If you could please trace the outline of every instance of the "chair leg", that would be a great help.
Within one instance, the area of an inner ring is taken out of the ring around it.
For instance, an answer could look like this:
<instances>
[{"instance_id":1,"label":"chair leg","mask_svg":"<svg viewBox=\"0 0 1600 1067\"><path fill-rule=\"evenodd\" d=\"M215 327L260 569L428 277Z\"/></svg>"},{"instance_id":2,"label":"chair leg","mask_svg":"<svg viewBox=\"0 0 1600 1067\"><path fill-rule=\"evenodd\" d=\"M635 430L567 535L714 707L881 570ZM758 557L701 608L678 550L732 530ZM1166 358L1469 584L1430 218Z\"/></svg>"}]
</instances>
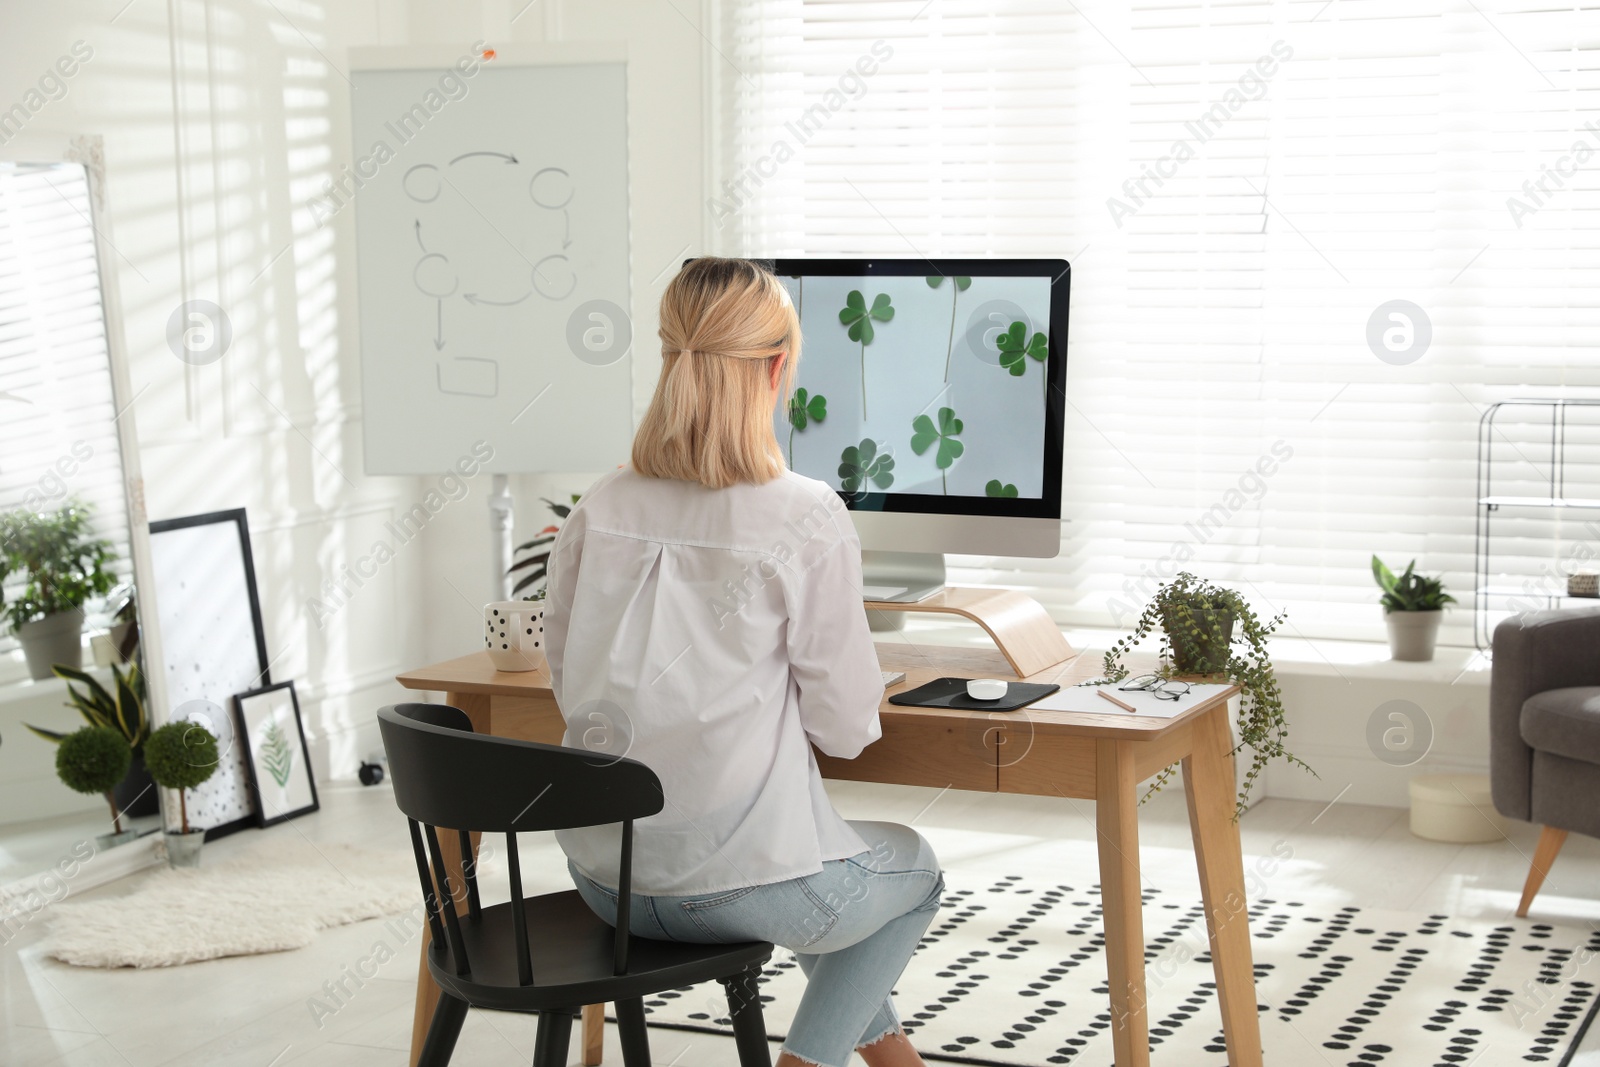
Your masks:
<instances>
[{"instance_id":1,"label":"chair leg","mask_svg":"<svg viewBox=\"0 0 1600 1067\"><path fill-rule=\"evenodd\" d=\"M725 988L741 1067L771 1067L770 1051L762 1011L759 991L760 967L756 966L721 980Z\"/></svg>"},{"instance_id":2,"label":"chair leg","mask_svg":"<svg viewBox=\"0 0 1600 1067\"><path fill-rule=\"evenodd\" d=\"M648 1035L642 998L615 1001L616 1019L623 1057L624 1067L650 1067Z\"/></svg>"},{"instance_id":3,"label":"chair leg","mask_svg":"<svg viewBox=\"0 0 1600 1067\"><path fill-rule=\"evenodd\" d=\"M1526 917L1532 902L1542 885L1556 857L1564 844L1568 831L1545 825L1535 851L1516 915L1520 917Z\"/></svg>"},{"instance_id":4,"label":"chair leg","mask_svg":"<svg viewBox=\"0 0 1600 1067\"><path fill-rule=\"evenodd\" d=\"M463 1000L441 991L422 1047L418 1056L417 1067L444 1067L448 1064L468 1012L469 1005Z\"/></svg>"},{"instance_id":5,"label":"chair leg","mask_svg":"<svg viewBox=\"0 0 1600 1067\"><path fill-rule=\"evenodd\" d=\"M574 1012L562 1009L539 1012L534 1063L534 1067L566 1067L570 1043L570 1035Z\"/></svg>"}]
</instances>

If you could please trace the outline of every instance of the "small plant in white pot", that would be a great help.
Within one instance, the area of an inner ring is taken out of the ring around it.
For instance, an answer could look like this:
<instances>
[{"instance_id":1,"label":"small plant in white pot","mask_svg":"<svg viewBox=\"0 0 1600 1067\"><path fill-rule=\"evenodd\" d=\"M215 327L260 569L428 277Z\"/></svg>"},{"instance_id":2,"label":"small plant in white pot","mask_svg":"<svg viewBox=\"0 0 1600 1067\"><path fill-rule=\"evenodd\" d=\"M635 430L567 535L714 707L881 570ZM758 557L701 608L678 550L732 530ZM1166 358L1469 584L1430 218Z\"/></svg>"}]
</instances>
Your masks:
<instances>
[{"instance_id":1,"label":"small plant in white pot","mask_svg":"<svg viewBox=\"0 0 1600 1067\"><path fill-rule=\"evenodd\" d=\"M1381 602L1388 630L1392 659L1399 661L1429 661L1433 659L1438 632L1445 606L1456 601L1445 591L1441 579L1424 577L1415 573L1415 560L1411 561L1398 577L1374 554L1371 564L1375 581L1382 590Z\"/></svg>"},{"instance_id":2,"label":"small plant in white pot","mask_svg":"<svg viewBox=\"0 0 1600 1067\"><path fill-rule=\"evenodd\" d=\"M145 760L152 777L159 786L178 791L181 817L179 830L168 829L165 834L169 864L174 867L197 867L200 861L200 849L205 837L205 830L191 830L187 816L186 792L208 780L215 771L219 761L217 738L202 726L192 722L179 721L167 724L152 732L144 746Z\"/></svg>"}]
</instances>

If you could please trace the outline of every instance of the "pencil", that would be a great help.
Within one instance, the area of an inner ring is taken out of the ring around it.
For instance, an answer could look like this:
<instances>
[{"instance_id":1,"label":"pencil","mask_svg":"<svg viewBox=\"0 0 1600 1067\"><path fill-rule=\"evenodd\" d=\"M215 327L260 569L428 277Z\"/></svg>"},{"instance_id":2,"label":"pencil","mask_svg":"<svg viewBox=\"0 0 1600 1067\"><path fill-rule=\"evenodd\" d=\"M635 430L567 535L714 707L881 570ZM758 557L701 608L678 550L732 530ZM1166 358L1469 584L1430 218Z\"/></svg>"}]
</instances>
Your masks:
<instances>
[{"instance_id":1,"label":"pencil","mask_svg":"<svg viewBox=\"0 0 1600 1067\"><path fill-rule=\"evenodd\" d=\"M1112 695L1104 689L1096 689L1098 695L1119 707L1129 712L1136 712L1137 708Z\"/></svg>"}]
</instances>

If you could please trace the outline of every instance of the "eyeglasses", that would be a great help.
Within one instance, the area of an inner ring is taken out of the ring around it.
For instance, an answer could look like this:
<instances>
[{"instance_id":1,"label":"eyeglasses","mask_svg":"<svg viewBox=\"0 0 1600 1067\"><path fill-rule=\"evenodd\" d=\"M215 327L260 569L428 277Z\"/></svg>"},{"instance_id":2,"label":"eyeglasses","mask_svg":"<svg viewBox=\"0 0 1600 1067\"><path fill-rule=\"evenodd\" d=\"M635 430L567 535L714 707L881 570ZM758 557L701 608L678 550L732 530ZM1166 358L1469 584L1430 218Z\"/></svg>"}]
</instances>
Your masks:
<instances>
[{"instance_id":1,"label":"eyeglasses","mask_svg":"<svg viewBox=\"0 0 1600 1067\"><path fill-rule=\"evenodd\" d=\"M1157 699L1173 701L1177 701L1190 692L1190 683L1164 678L1155 674L1146 674L1134 678L1117 688L1122 691L1147 691Z\"/></svg>"}]
</instances>

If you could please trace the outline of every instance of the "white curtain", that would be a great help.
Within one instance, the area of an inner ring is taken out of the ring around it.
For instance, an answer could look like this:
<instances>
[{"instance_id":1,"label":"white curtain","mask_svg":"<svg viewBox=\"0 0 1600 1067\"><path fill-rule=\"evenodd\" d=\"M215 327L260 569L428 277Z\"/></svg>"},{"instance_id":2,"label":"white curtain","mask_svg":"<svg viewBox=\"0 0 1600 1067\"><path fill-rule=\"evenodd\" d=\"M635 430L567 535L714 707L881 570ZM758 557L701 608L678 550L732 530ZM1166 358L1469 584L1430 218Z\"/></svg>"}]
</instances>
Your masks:
<instances>
[{"instance_id":1,"label":"white curtain","mask_svg":"<svg viewBox=\"0 0 1600 1067\"><path fill-rule=\"evenodd\" d=\"M1062 550L1055 560L958 557L953 578L1024 587L1066 624L1127 624L1159 580L1184 568L1240 589L1264 613L1287 610L1286 635L1380 639L1383 631L1369 557L1443 576L1462 605L1448 615L1444 641L1472 643L1479 417L1491 403L1516 397L1600 397L1594 290L1600 243L1600 10L1475 0L1259 0L1253 3L898 0L714 0L711 173L706 210L712 248L735 255L1062 256L1073 262ZM1556 578L1600 555L1600 510L1529 508L1496 512L1492 578L1515 595L1495 600L1496 612L1542 605ZM1495 492L1548 496L1551 465L1549 410L1530 408L1503 415L1494 434ZM1600 407L1568 413L1564 492L1600 501Z\"/></svg>"}]
</instances>

